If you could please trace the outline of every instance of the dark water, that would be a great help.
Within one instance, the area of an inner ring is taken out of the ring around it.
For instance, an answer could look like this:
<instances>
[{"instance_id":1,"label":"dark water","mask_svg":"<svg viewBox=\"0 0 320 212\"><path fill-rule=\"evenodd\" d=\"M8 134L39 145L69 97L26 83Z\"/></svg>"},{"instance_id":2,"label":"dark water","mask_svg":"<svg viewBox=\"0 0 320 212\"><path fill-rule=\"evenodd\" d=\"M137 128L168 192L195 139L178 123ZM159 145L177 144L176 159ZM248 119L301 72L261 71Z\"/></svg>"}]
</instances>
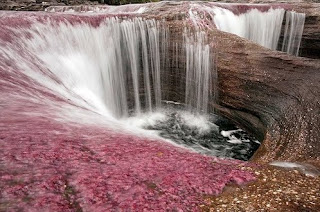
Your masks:
<instances>
[{"instance_id":1,"label":"dark water","mask_svg":"<svg viewBox=\"0 0 320 212\"><path fill-rule=\"evenodd\" d=\"M144 126L144 128L158 131L160 136L176 143L190 148L198 152L208 155L212 155L225 158L232 158L246 161L250 159L250 158L258 148L260 144L258 140L251 135L239 128L230 121L222 117L212 114L209 115L199 121L198 119L200 115L193 115L189 114L187 120L184 112L179 109L172 109L172 107L166 111L166 118L158 121L154 124Z\"/></svg>"}]
</instances>

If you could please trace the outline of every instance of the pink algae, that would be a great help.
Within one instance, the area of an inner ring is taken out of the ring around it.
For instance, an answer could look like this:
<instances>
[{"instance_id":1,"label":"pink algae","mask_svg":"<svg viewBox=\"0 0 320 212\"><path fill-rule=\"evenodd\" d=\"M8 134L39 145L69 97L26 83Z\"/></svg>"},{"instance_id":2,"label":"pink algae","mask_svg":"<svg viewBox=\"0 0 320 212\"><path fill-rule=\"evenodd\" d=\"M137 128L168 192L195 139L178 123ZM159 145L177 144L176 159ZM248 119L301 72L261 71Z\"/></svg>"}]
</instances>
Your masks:
<instances>
[{"instance_id":1,"label":"pink algae","mask_svg":"<svg viewBox=\"0 0 320 212\"><path fill-rule=\"evenodd\" d=\"M5 128L2 124L9 124L10 118L1 119L0 138L0 171L1 207L6 207L14 210L18 209L35 210L39 208L52 211L73 211L78 210L91 211L122 210L126 211L159 210L197 210L205 195L218 195L226 185L231 182L242 184L254 179L253 175L238 168L239 162L208 157L186 151L162 142L143 139L134 136L121 134L97 127L79 126L66 126L40 118L23 117L27 120L16 120Z\"/></svg>"}]
</instances>

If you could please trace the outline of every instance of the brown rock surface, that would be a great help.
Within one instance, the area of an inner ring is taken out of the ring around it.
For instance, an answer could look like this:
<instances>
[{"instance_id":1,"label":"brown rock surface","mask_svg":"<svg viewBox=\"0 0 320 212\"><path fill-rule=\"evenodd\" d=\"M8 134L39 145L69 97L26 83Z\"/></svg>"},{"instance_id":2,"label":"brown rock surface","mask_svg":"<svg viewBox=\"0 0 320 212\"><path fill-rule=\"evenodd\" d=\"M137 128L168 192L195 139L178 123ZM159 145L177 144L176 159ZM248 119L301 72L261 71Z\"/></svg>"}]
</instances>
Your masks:
<instances>
[{"instance_id":1,"label":"brown rock surface","mask_svg":"<svg viewBox=\"0 0 320 212\"><path fill-rule=\"evenodd\" d=\"M256 154L255 159L267 161L274 160L296 160L319 159L320 146L318 140L320 136L319 119L318 115L320 112L319 101L320 93L317 87L320 80L320 76L318 72L320 68L320 61L309 59L290 56L280 52L272 51L238 38L235 36L217 31L211 32L217 53L218 80L219 98L217 104L222 107L221 111L228 116L261 136L266 132L266 136L262 145Z\"/></svg>"},{"instance_id":2,"label":"brown rock surface","mask_svg":"<svg viewBox=\"0 0 320 212\"><path fill-rule=\"evenodd\" d=\"M306 17L304 30L301 45L300 55L303 57L308 57L313 58L320 59L320 5L319 3L317 4L294 4L292 5L295 11L300 12L306 13Z\"/></svg>"},{"instance_id":3,"label":"brown rock surface","mask_svg":"<svg viewBox=\"0 0 320 212\"><path fill-rule=\"evenodd\" d=\"M309 160L320 161L320 146L319 142L320 134L320 92L319 88L320 76L320 60L292 56L278 51L273 51L231 34L222 32L214 29L210 30L206 29L212 49L215 53L218 78L218 82L215 86L219 97L216 102L212 102L212 107L216 108L222 114L230 118L256 135L263 143L255 155L254 160L261 162L269 162L275 160L304 161ZM185 24L182 20L189 16L183 11L187 11L188 3L168 3L161 6L162 11L153 10L151 17L166 18L170 30L170 40L182 46L182 34ZM170 100L178 101L184 98L182 93L177 91L181 90L181 85L172 80L166 91L171 94ZM313 39L320 30L315 26L311 27L305 30ZM184 78L182 70L185 66L169 67L180 73L179 78ZM308 8L313 8L310 14L316 15L318 4L309 4ZM178 54L179 64L184 64L186 59L183 54ZM176 51L171 49L171 59ZM308 11L300 8L301 12ZM187 20L186 24L192 24Z\"/></svg>"},{"instance_id":4,"label":"brown rock surface","mask_svg":"<svg viewBox=\"0 0 320 212\"><path fill-rule=\"evenodd\" d=\"M320 177L314 178L305 176L296 170L288 170L271 167L261 167L259 168L243 168L253 171L257 175L257 179L255 182L251 183L244 187L231 186L227 187L221 195L214 197L208 197L207 202L209 206L205 205L202 206L203 211L222 212L230 211L234 212L243 211L249 212L264 211L301 211L316 212L320 210Z\"/></svg>"}]
</instances>

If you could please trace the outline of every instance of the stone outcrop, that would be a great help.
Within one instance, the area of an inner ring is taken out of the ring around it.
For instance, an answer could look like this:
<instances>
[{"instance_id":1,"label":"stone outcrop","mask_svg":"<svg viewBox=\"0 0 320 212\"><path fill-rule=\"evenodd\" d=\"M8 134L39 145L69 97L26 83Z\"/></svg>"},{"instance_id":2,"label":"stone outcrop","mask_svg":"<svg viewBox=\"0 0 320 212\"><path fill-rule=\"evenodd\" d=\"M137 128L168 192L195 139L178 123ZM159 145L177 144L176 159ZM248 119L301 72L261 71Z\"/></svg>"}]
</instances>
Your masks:
<instances>
[{"instance_id":1,"label":"stone outcrop","mask_svg":"<svg viewBox=\"0 0 320 212\"><path fill-rule=\"evenodd\" d=\"M265 134L264 142L256 154L254 158L262 161L279 160L298 160L319 159L320 145L319 146L320 130L319 126L320 120L318 116L320 110L319 99L320 95L318 87L320 80L320 76L318 72L320 69L320 61L290 56L280 52L271 51L238 38L232 35L214 31L211 35L213 36L218 59L217 58L219 98L217 102L218 107L221 112L242 125L250 129L259 137Z\"/></svg>"},{"instance_id":2,"label":"stone outcrop","mask_svg":"<svg viewBox=\"0 0 320 212\"><path fill-rule=\"evenodd\" d=\"M269 162L273 160L287 160L296 161L319 160L320 145L319 141L320 135L320 117L316 114L320 114L320 93L319 89L320 75L320 60L291 56L278 51L273 51L236 36L213 29L205 31L209 36L209 41L216 58L215 63L217 67L218 81L216 87L219 97L216 102L212 102L212 106L225 116L233 120L250 131L263 141L262 145L255 155L253 159L262 162ZM319 31L316 26L317 22L311 22L312 17L319 17L316 9L319 5L315 4L300 8L299 12L306 12L307 19L302 48L302 55L310 57L314 57L320 49L313 45L312 42L317 42ZM169 3L163 6L171 33L170 40L181 44L182 32L185 26L179 19L184 19L188 15L182 13L186 4L178 4L181 9L177 9L177 5ZM180 92L175 92L181 90L181 86L173 80L166 92L170 93L171 100L180 101L184 98ZM180 54L179 59L181 64L185 63L184 56ZM185 68L178 65L178 70ZM181 74L178 78L185 78ZM184 73L180 70L179 73Z\"/></svg>"},{"instance_id":3,"label":"stone outcrop","mask_svg":"<svg viewBox=\"0 0 320 212\"><path fill-rule=\"evenodd\" d=\"M305 57L320 59L320 8L320 4L292 4L292 8L293 7L295 11L306 13L306 17L304 30L302 39L301 43L300 56Z\"/></svg>"}]
</instances>

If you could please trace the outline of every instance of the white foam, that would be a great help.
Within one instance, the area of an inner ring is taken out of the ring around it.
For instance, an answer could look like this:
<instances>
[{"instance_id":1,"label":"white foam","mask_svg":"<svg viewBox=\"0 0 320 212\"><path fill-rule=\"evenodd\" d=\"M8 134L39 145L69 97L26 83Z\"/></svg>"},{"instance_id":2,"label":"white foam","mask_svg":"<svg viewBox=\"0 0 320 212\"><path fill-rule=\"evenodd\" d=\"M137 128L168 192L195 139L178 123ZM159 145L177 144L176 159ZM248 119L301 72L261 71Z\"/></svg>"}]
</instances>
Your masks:
<instances>
[{"instance_id":1,"label":"white foam","mask_svg":"<svg viewBox=\"0 0 320 212\"><path fill-rule=\"evenodd\" d=\"M222 136L226 137L230 137L233 133L237 132L241 132L243 130L239 129L236 129L238 130L234 130L224 131L222 129L221 134Z\"/></svg>"},{"instance_id":2,"label":"white foam","mask_svg":"<svg viewBox=\"0 0 320 212\"><path fill-rule=\"evenodd\" d=\"M292 162L278 161L273 161L275 162L271 162L270 165L280 167L292 169L296 169L300 171L306 175L307 176L315 177L320 176L320 170L313 166L309 164L296 163Z\"/></svg>"},{"instance_id":3,"label":"white foam","mask_svg":"<svg viewBox=\"0 0 320 212\"><path fill-rule=\"evenodd\" d=\"M234 137L235 138L230 138L232 139L226 141L229 143L236 144L240 144L243 142L241 140Z\"/></svg>"},{"instance_id":4,"label":"white foam","mask_svg":"<svg viewBox=\"0 0 320 212\"><path fill-rule=\"evenodd\" d=\"M163 112L157 111L159 112L150 112L142 114L127 118L121 120L125 125L129 126L133 126L141 128L149 126L154 126L157 122L164 121L167 119L167 115Z\"/></svg>"},{"instance_id":5,"label":"white foam","mask_svg":"<svg viewBox=\"0 0 320 212\"><path fill-rule=\"evenodd\" d=\"M165 103L169 104L180 105L183 103L172 101L165 101Z\"/></svg>"},{"instance_id":6,"label":"white foam","mask_svg":"<svg viewBox=\"0 0 320 212\"><path fill-rule=\"evenodd\" d=\"M185 111L180 113L183 123L184 124L191 128L193 128L197 129L200 134L203 134L208 132L213 129L216 131L218 131L218 127L219 126L215 125L209 121L207 116L203 115L195 114L188 112Z\"/></svg>"},{"instance_id":7,"label":"white foam","mask_svg":"<svg viewBox=\"0 0 320 212\"><path fill-rule=\"evenodd\" d=\"M281 167L288 168L297 168L302 166L296 163L290 162L289 162L273 161L275 162L271 162L270 165Z\"/></svg>"},{"instance_id":8,"label":"white foam","mask_svg":"<svg viewBox=\"0 0 320 212\"><path fill-rule=\"evenodd\" d=\"M228 138L227 142L234 144L241 144L243 142L251 142L247 140L242 140L237 138L233 135L232 134L234 133L243 131L242 129L239 129L235 130L223 131L223 130L220 132L222 136L226 137Z\"/></svg>"}]
</instances>

